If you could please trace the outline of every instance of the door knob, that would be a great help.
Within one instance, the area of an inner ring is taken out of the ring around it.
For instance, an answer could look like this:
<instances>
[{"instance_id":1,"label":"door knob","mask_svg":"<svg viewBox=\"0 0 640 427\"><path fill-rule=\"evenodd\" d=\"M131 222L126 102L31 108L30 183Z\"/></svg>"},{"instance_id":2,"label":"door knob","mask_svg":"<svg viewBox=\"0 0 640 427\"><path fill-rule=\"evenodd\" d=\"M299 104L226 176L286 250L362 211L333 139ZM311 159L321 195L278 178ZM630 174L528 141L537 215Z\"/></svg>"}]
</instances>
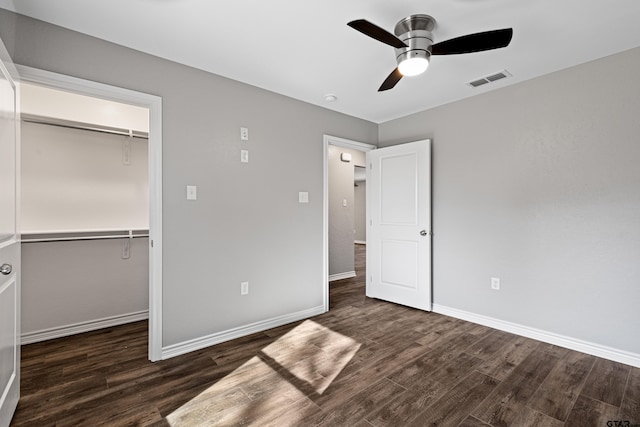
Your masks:
<instances>
[{"instance_id":1,"label":"door knob","mask_svg":"<svg viewBox=\"0 0 640 427\"><path fill-rule=\"evenodd\" d=\"M420 233L421 236L427 236L428 232L425 230L421 230Z\"/></svg>"},{"instance_id":2,"label":"door knob","mask_svg":"<svg viewBox=\"0 0 640 427\"><path fill-rule=\"evenodd\" d=\"M6 263L1 265L0 268L0 273L2 273L4 275L9 275L12 271L12 265Z\"/></svg>"}]
</instances>

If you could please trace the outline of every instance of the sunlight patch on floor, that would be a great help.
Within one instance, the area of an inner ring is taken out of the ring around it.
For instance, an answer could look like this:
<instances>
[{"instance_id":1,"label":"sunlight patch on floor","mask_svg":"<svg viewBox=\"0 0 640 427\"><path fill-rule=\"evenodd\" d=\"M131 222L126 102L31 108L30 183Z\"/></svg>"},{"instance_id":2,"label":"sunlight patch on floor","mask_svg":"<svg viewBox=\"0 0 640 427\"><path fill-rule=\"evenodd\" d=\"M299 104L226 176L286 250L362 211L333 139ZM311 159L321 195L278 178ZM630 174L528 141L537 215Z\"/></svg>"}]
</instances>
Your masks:
<instances>
[{"instance_id":1,"label":"sunlight patch on floor","mask_svg":"<svg viewBox=\"0 0 640 427\"><path fill-rule=\"evenodd\" d=\"M265 425L269 420L260 417L268 413L274 422L277 419L294 423L318 411L318 407L312 402L313 396L321 395L337 378L357 352L361 344L350 338L311 320L307 320L261 350L258 355L253 357L231 373L167 416L167 420L172 427L182 426L223 425L250 423L259 419Z\"/></svg>"}]
</instances>

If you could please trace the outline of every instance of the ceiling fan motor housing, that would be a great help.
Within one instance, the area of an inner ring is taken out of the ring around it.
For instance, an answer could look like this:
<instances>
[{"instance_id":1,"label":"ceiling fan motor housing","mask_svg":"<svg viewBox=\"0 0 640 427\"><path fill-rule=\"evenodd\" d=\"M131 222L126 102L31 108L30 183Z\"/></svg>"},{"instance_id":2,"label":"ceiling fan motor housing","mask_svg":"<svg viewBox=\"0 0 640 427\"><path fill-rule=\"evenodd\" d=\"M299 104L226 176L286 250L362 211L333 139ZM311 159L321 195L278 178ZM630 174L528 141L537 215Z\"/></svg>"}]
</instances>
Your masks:
<instances>
[{"instance_id":1,"label":"ceiling fan motor housing","mask_svg":"<svg viewBox=\"0 0 640 427\"><path fill-rule=\"evenodd\" d=\"M433 43L432 31L436 28L436 21L432 16L421 14L417 14L405 18L397 23L394 30L395 35L409 47L396 48L396 59L398 64L410 58L423 58L429 62L431 54L431 47Z\"/></svg>"}]
</instances>

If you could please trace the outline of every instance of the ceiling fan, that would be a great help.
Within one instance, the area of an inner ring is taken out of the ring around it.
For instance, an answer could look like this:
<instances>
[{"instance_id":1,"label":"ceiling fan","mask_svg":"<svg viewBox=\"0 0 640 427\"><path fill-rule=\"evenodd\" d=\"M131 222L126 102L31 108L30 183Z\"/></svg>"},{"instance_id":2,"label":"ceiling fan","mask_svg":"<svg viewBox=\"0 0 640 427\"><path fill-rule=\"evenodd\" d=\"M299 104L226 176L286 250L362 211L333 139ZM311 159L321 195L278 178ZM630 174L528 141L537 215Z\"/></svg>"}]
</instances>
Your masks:
<instances>
[{"instance_id":1,"label":"ceiling fan","mask_svg":"<svg viewBox=\"0 0 640 427\"><path fill-rule=\"evenodd\" d=\"M395 25L394 35L382 28L366 20L362 19L351 21L347 25L368 36L395 48L398 67L387 77L378 90L379 92L391 89L398 83L403 76L412 76L420 74L427 69L431 55L445 55L471 53L507 47L512 39L513 29L509 28L470 34L433 44L432 32L436 26L436 21L433 17L423 14L415 14L401 20Z\"/></svg>"}]
</instances>

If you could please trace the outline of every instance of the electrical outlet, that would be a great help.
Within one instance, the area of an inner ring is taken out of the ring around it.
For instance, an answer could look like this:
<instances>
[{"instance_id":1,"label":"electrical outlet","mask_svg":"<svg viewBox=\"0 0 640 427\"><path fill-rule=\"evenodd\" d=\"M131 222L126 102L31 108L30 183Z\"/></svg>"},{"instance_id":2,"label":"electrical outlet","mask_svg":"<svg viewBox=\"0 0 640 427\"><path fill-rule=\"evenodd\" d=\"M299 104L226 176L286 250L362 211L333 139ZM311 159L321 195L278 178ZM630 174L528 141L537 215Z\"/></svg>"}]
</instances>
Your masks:
<instances>
[{"instance_id":1,"label":"electrical outlet","mask_svg":"<svg viewBox=\"0 0 640 427\"><path fill-rule=\"evenodd\" d=\"M240 130L240 136L241 140L248 141L249 139L249 129L245 127L241 127Z\"/></svg>"},{"instance_id":2,"label":"electrical outlet","mask_svg":"<svg viewBox=\"0 0 640 427\"><path fill-rule=\"evenodd\" d=\"M249 292L249 282L241 282L241 295L247 295Z\"/></svg>"},{"instance_id":3,"label":"electrical outlet","mask_svg":"<svg viewBox=\"0 0 640 427\"><path fill-rule=\"evenodd\" d=\"M500 290L500 278L492 277L491 280L491 289L496 290Z\"/></svg>"}]
</instances>

